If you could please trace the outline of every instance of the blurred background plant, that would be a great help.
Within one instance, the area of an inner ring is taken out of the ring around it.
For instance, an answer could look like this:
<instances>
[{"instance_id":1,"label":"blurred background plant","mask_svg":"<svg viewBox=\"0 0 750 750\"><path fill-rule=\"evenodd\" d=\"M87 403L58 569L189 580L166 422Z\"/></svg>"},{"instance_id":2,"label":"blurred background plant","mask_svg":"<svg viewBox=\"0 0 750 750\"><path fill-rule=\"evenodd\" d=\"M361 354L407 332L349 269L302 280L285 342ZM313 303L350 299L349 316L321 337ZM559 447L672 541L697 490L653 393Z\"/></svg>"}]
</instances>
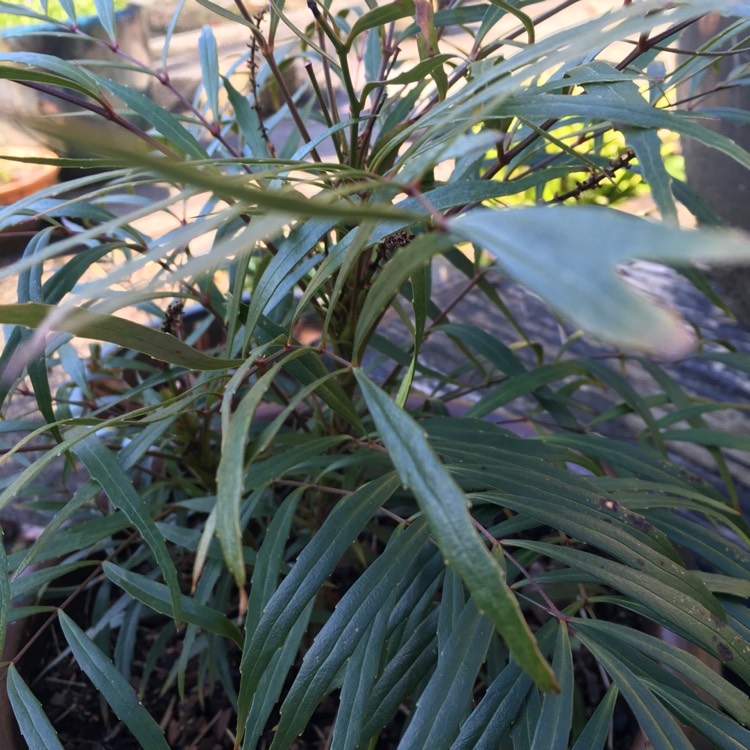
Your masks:
<instances>
[{"instance_id":1,"label":"blurred background plant","mask_svg":"<svg viewBox=\"0 0 750 750\"><path fill-rule=\"evenodd\" d=\"M77 18L96 15L97 9L95 0L72 0L64 6L64 1L58 0L16 0L16 8L14 13L0 13L0 28L8 28L12 26L21 26L29 24L50 23L43 19L51 19L59 21L68 21L71 7ZM127 0L114 0L113 7L115 11L123 9L127 5ZM30 15L24 15L21 9L32 11Z\"/></svg>"},{"instance_id":2,"label":"blurred background plant","mask_svg":"<svg viewBox=\"0 0 750 750\"><path fill-rule=\"evenodd\" d=\"M683 178L676 136L692 138L748 168L750 154L706 124L744 113L711 109L713 121L675 105L674 89L706 69L669 62L678 35L708 10L727 15L738 49L747 41L747 4L727 1L610 3L580 17L580 3L428 2L248 6L199 0L224 26L203 26L191 56L201 78L194 95L178 88L170 54L181 1L153 63L123 50L111 1L97 0L98 34L77 27L68 1L54 36L83 38L113 54L135 85L113 78L112 64L16 49L0 56L0 77L40 98L24 124L63 143L66 157L25 160L57 163L74 177L0 210L0 230L34 218L25 252L2 270L0 398L3 404L0 510L20 512L25 528L0 554L0 630L8 704L28 747L334 748L743 748L750 745L750 557L745 488L735 473L749 438L713 419L748 409L741 396L707 397L683 378L690 365L737 372L740 392L750 365L739 333L717 334L718 299L693 261L737 263L750 257L747 236L722 227L684 228L720 221ZM705 304L686 321L624 282L635 258L669 267ZM649 219L610 207L648 189ZM706 471L686 461L680 445L702 454ZM530 290L519 309L509 277Z\"/></svg>"}]
</instances>

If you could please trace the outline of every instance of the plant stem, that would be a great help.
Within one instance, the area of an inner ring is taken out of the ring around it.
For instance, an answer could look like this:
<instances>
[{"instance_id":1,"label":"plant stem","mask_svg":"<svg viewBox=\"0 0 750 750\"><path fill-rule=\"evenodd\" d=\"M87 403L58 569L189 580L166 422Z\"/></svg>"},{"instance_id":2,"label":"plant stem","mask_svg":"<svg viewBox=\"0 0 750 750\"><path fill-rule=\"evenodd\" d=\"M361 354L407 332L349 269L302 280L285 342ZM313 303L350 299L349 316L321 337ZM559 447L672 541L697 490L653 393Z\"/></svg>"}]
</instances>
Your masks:
<instances>
[{"instance_id":1,"label":"plant stem","mask_svg":"<svg viewBox=\"0 0 750 750\"><path fill-rule=\"evenodd\" d=\"M276 82L298 130L303 139L308 144L313 141L307 129L279 68L276 62L272 49L265 42L261 51L267 63ZM323 162L315 147L311 147L311 154L316 162Z\"/></svg>"}]
</instances>

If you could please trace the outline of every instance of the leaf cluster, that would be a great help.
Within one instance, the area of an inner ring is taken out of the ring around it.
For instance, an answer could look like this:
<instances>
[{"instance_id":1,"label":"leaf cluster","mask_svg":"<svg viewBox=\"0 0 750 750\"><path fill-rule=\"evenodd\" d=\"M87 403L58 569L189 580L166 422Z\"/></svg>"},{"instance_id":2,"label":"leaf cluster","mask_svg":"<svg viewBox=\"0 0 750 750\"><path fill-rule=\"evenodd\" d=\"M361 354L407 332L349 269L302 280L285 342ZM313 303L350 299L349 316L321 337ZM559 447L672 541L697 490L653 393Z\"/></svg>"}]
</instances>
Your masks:
<instances>
[{"instance_id":1,"label":"leaf cluster","mask_svg":"<svg viewBox=\"0 0 750 750\"><path fill-rule=\"evenodd\" d=\"M748 167L750 156L676 93L700 82L713 50L742 45L748 10L729 0L625 3L557 33L544 31L551 16L565 28L576 3L542 11L532 2L311 3L301 10L273 0L267 14L198 0L248 39L246 51L227 63L210 26L198 38L201 89L191 101L169 78L170 25L158 65L122 53L112 2L95 0L109 49L144 86L124 85L103 65L21 50L0 55L0 78L76 110L78 116L32 123L67 144L57 163L81 174L0 210L0 230L39 221L22 257L1 271L17 293L0 307L6 342L0 359L1 509L16 505L45 519L39 537L18 548L0 546L0 645L12 623L28 623L24 644L3 666L10 704L29 748L62 748L56 716L38 698L46 674L64 660L74 659L111 711L143 748L169 747L147 696L160 692L223 694L231 710L231 743L236 749L310 747L321 734L332 748L617 748L629 741L623 722L655 748L750 747L750 532L730 460L749 440L715 425L714 414L748 406L699 398L678 379L679 362L700 360L747 376L750 359L631 288L618 270L635 258L673 266L700 292L720 303L693 262L746 262L748 237L719 225L683 230L678 206L708 225L720 222L668 161L675 136L692 138ZM507 300L498 270L543 299L559 324L560 345L535 338ZM734 19L701 51L666 69L661 58L683 29L708 10ZM612 203L633 184L619 174L625 163L650 191L657 219L584 203ZM674 456L680 443L706 451L718 481L702 482ZM35 675L27 666L29 646L55 627L63 646ZM164 87L181 102L179 114L159 105L147 87ZM58 35L85 36L69 12ZM460 313L469 298L483 309L482 321ZM177 653L166 678L154 665ZM607 344L578 346L584 331ZM745 113L712 110L711 117L747 118ZM484 319L506 321L510 337ZM261 102L270 88L276 111ZM3 13L27 13L3 2Z\"/></svg>"}]
</instances>

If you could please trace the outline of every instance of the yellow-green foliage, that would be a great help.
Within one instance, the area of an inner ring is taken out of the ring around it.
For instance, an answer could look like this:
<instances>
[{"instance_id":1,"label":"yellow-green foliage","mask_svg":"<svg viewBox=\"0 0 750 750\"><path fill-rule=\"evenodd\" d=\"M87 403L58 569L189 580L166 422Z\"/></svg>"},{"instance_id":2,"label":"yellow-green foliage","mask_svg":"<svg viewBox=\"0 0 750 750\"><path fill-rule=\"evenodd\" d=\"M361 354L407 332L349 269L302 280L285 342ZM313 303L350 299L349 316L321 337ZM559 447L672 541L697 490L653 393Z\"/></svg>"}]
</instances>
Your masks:
<instances>
[{"instance_id":1,"label":"yellow-green foliage","mask_svg":"<svg viewBox=\"0 0 750 750\"><path fill-rule=\"evenodd\" d=\"M521 205L553 201L556 196L565 194L575 189L578 184L586 181L594 174L585 161L594 162L600 167L605 167L626 153L628 146L622 132L610 130L579 143L583 133L578 125L563 124L551 131L553 137L575 151L582 156L581 169L569 172L561 177L557 177L502 200L507 205ZM638 173L638 160L631 161L632 169L619 168L612 179L604 179L596 188L584 191L575 201L580 204L614 205L626 199L649 193L650 189ZM534 168L535 163L548 159L551 155L560 154L559 165L570 164L572 156L563 153L558 145L549 141L541 146L522 164L515 164L501 171L496 179L505 180L518 178ZM676 179L684 179L684 167L683 158L679 152L679 138L674 134L664 132L662 153L667 171ZM496 152L490 152L489 156L496 159Z\"/></svg>"},{"instance_id":2,"label":"yellow-green foliage","mask_svg":"<svg viewBox=\"0 0 750 750\"><path fill-rule=\"evenodd\" d=\"M17 5L57 20L68 20L68 15L58 0L15 0ZM37 19L28 16L9 13L0 13L0 28L8 28L14 26L38 23ZM93 0L73 0L73 5L78 18L96 14L96 8ZM127 6L127 0L114 0L114 10L119 10Z\"/></svg>"}]
</instances>

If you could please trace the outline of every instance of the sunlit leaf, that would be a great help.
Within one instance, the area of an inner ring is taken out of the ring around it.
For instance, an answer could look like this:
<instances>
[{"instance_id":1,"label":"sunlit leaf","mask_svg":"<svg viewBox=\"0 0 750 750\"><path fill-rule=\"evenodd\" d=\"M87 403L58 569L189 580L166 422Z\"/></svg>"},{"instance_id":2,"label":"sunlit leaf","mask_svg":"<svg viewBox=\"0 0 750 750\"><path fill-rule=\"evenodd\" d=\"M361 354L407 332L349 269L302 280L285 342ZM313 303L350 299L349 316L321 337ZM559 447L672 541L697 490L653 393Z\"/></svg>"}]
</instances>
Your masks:
<instances>
[{"instance_id":1,"label":"sunlit leaf","mask_svg":"<svg viewBox=\"0 0 750 750\"><path fill-rule=\"evenodd\" d=\"M573 207L526 208L503 211L479 208L452 221L452 229L493 254L507 273L539 295L564 316L591 334L624 347L644 349L674 356L690 347L693 340L676 315L638 294L618 277L617 264L636 258L665 262L710 261L715 263L747 260L750 256L750 240L740 233L716 230L682 231L610 209L577 206Z\"/></svg>"}]
</instances>

